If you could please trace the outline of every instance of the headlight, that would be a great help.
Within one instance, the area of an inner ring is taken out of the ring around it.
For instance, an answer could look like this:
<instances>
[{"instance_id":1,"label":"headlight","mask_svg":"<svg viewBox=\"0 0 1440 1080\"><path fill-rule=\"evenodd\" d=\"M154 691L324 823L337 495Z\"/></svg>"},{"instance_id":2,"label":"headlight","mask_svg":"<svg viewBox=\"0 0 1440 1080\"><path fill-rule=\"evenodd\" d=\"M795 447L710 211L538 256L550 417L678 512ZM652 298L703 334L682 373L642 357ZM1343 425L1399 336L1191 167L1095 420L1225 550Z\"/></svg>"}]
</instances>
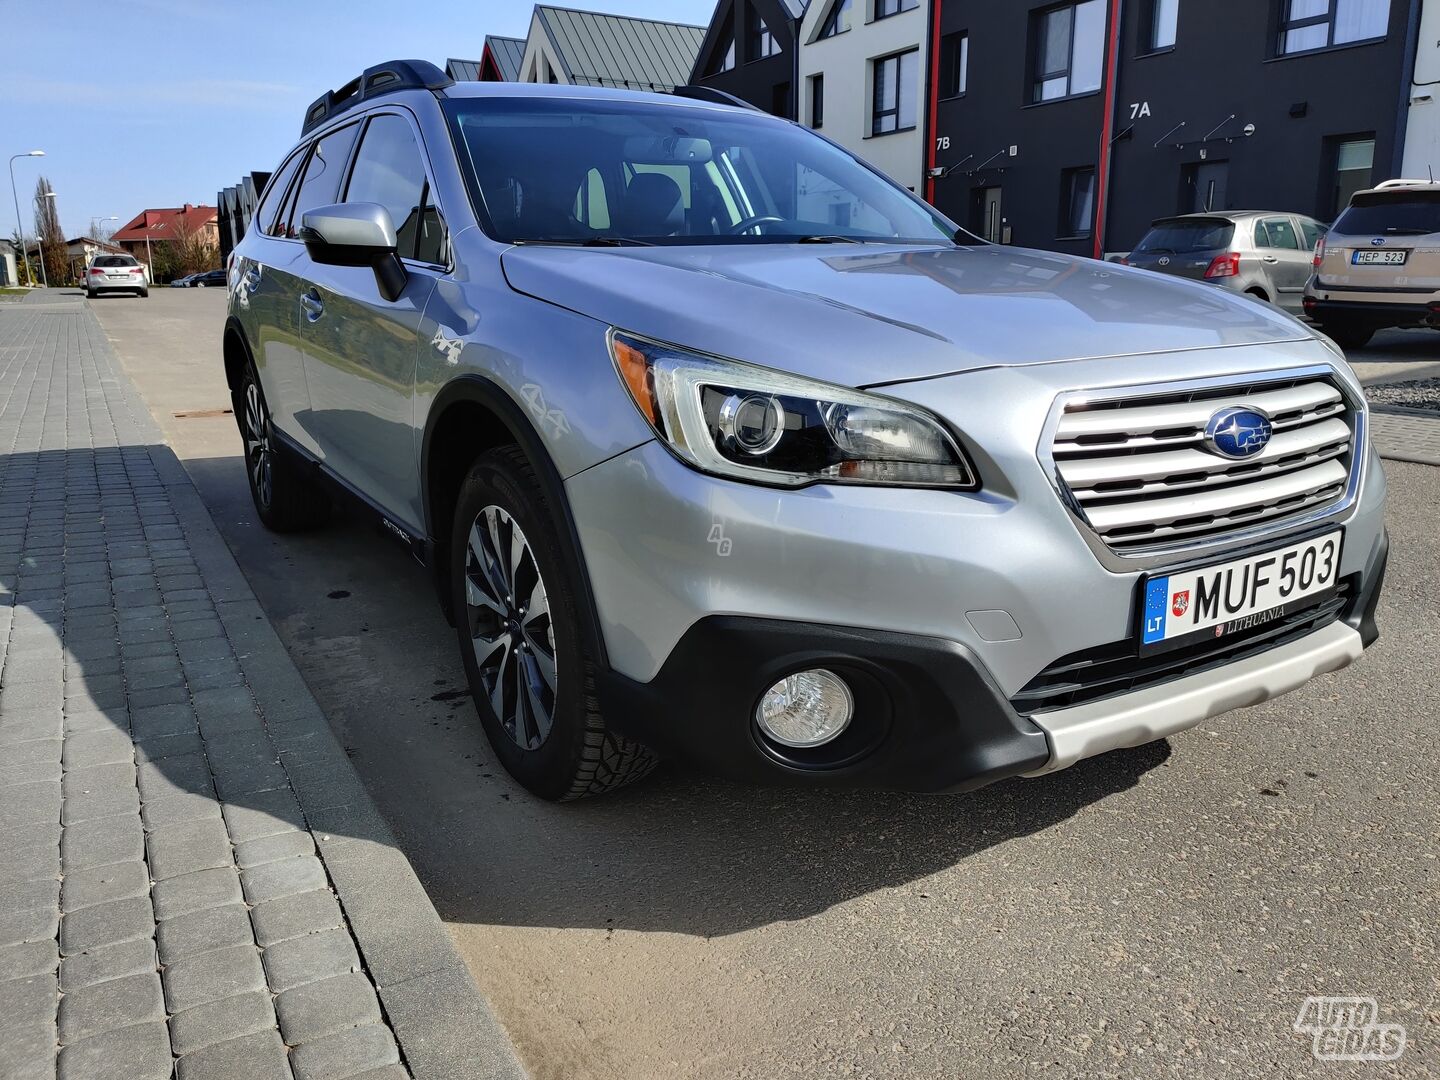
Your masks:
<instances>
[{"instance_id":1,"label":"headlight","mask_svg":"<svg viewBox=\"0 0 1440 1080\"><path fill-rule=\"evenodd\" d=\"M701 355L613 330L608 338L617 372L638 407L662 441L683 460L702 471L755 482L797 487L815 483L845 483L975 490L978 485L974 470L948 431L932 415L905 403L736 361Z\"/></svg>"}]
</instances>

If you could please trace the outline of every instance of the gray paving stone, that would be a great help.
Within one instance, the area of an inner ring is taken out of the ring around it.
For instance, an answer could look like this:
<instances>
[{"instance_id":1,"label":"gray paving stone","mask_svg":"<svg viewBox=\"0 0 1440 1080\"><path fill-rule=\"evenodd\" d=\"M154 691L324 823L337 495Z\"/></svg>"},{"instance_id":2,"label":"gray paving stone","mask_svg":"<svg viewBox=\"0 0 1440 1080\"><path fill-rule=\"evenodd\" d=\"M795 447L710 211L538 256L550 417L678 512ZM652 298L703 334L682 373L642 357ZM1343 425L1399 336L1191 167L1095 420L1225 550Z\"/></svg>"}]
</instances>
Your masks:
<instances>
[{"instance_id":1,"label":"gray paving stone","mask_svg":"<svg viewBox=\"0 0 1440 1080\"><path fill-rule=\"evenodd\" d=\"M305 827L305 818L293 794L287 789L277 789L248 796L243 803L227 803L224 807L224 814L232 840L237 844L282 832Z\"/></svg>"},{"instance_id":2,"label":"gray paving stone","mask_svg":"<svg viewBox=\"0 0 1440 1080\"><path fill-rule=\"evenodd\" d=\"M278 1031L266 1030L212 1045L180 1057L177 1063L177 1080L292 1080L290 1066Z\"/></svg>"},{"instance_id":3,"label":"gray paving stone","mask_svg":"<svg viewBox=\"0 0 1440 1080\"><path fill-rule=\"evenodd\" d=\"M21 743L37 740L59 738L63 732L63 716L59 708L27 712L22 716L7 717L0 727L0 747L8 747Z\"/></svg>"},{"instance_id":4,"label":"gray paving stone","mask_svg":"<svg viewBox=\"0 0 1440 1080\"><path fill-rule=\"evenodd\" d=\"M166 1080L172 1075L173 1061L167 1028L163 1022L137 1024L92 1037L64 1047L59 1052L58 1080Z\"/></svg>"},{"instance_id":5,"label":"gray paving stone","mask_svg":"<svg viewBox=\"0 0 1440 1080\"><path fill-rule=\"evenodd\" d=\"M45 972L23 978L0 982L0 1032L5 1032L15 1027L49 1023L55 1019L57 977L54 972ZM0 1043L6 1036L0 1035Z\"/></svg>"},{"instance_id":6,"label":"gray paving stone","mask_svg":"<svg viewBox=\"0 0 1440 1080\"><path fill-rule=\"evenodd\" d=\"M142 896L89 907L68 914L61 920L59 937L61 953L66 956L140 938L150 938L154 931L154 914L149 897Z\"/></svg>"},{"instance_id":7,"label":"gray paving stone","mask_svg":"<svg viewBox=\"0 0 1440 1080\"><path fill-rule=\"evenodd\" d=\"M187 793L168 796L144 803L140 813L147 831L170 826L186 824L208 819L219 819L221 815L221 804L212 796L196 793Z\"/></svg>"},{"instance_id":8,"label":"gray paving stone","mask_svg":"<svg viewBox=\"0 0 1440 1080\"><path fill-rule=\"evenodd\" d=\"M202 870L232 866L232 852L230 840L223 821L217 817L155 828L145 835L152 879L158 881Z\"/></svg>"},{"instance_id":9,"label":"gray paving stone","mask_svg":"<svg viewBox=\"0 0 1440 1080\"><path fill-rule=\"evenodd\" d=\"M61 893L63 910L70 912L96 904L145 895L151 886L148 868L143 861L136 860L72 871L65 876Z\"/></svg>"},{"instance_id":10,"label":"gray paving stone","mask_svg":"<svg viewBox=\"0 0 1440 1080\"><path fill-rule=\"evenodd\" d=\"M276 762L247 769L238 769L219 772L216 777L216 785L221 798L228 802L243 801L244 797L255 793L289 787L289 778L283 767Z\"/></svg>"},{"instance_id":11,"label":"gray paving stone","mask_svg":"<svg viewBox=\"0 0 1440 1080\"><path fill-rule=\"evenodd\" d=\"M263 989L212 1002L172 1015L169 1021L172 1049L178 1055L185 1055L215 1044L258 1032L274 1031L277 1022L269 991Z\"/></svg>"},{"instance_id":12,"label":"gray paving stone","mask_svg":"<svg viewBox=\"0 0 1440 1080\"><path fill-rule=\"evenodd\" d=\"M20 979L55 971L59 963L57 944L52 938L37 941L23 942L0 947L0 980Z\"/></svg>"},{"instance_id":13,"label":"gray paving stone","mask_svg":"<svg viewBox=\"0 0 1440 1080\"><path fill-rule=\"evenodd\" d=\"M158 966L155 944L150 938L138 938L131 941L66 956L60 964L60 989L69 992L99 983L134 975L156 972Z\"/></svg>"},{"instance_id":14,"label":"gray paving stone","mask_svg":"<svg viewBox=\"0 0 1440 1080\"><path fill-rule=\"evenodd\" d=\"M131 730L136 740L148 739L156 736L188 733L196 731L198 727L194 713L188 702L132 707L130 716Z\"/></svg>"},{"instance_id":15,"label":"gray paving stone","mask_svg":"<svg viewBox=\"0 0 1440 1080\"><path fill-rule=\"evenodd\" d=\"M146 763L163 761L172 757L191 755L202 751L205 745L196 730L177 734L160 735L135 740L135 754L137 762Z\"/></svg>"},{"instance_id":16,"label":"gray paving stone","mask_svg":"<svg viewBox=\"0 0 1440 1080\"><path fill-rule=\"evenodd\" d=\"M88 792L64 798L60 819L65 826L89 820L122 814L132 815L140 811L139 793L132 787L128 789L111 789Z\"/></svg>"},{"instance_id":17,"label":"gray paving stone","mask_svg":"<svg viewBox=\"0 0 1440 1080\"><path fill-rule=\"evenodd\" d=\"M257 942L267 947L286 940L343 926L344 922L338 903L333 893L327 888L256 905L249 911Z\"/></svg>"},{"instance_id":18,"label":"gray paving stone","mask_svg":"<svg viewBox=\"0 0 1440 1080\"><path fill-rule=\"evenodd\" d=\"M15 883L4 888L5 903L0 908L0 947L55 938L59 919L58 881L43 879L39 881Z\"/></svg>"},{"instance_id":19,"label":"gray paving stone","mask_svg":"<svg viewBox=\"0 0 1440 1080\"><path fill-rule=\"evenodd\" d=\"M199 753L178 757L170 757L163 761L145 762L138 767L136 780L142 798L147 802L170 795L190 793L213 796L214 790L208 763Z\"/></svg>"},{"instance_id":20,"label":"gray paving stone","mask_svg":"<svg viewBox=\"0 0 1440 1080\"><path fill-rule=\"evenodd\" d=\"M85 794L117 790L132 790L136 784L136 771L132 761L126 760L117 762L79 768L73 767L66 770L62 786L62 793L66 799Z\"/></svg>"},{"instance_id":21,"label":"gray paving stone","mask_svg":"<svg viewBox=\"0 0 1440 1080\"><path fill-rule=\"evenodd\" d=\"M112 728L72 735L65 739L63 761L67 769L78 769L102 764L131 761L133 757L133 746L128 732Z\"/></svg>"},{"instance_id":22,"label":"gray paving stone","mask_svg":"<svg viewBox=\"0 0 1440 1080\"><path fill-rule=\"evenodd\" d=\"M316 890L328 886L328 880L321 862L312 855L300 855L295 857L265 863L245 869L241 874L241 881L247 901L253 905L287 896Z\"/></svg>"},{"instance_id":23,"label":"gray paving stone","mask_svg":"<svg viewBox=\"0 0 1440 1080\"><path fill-rule=\"evenodd\" d=\"M255 940L248 911L243 903L207 908L166 920L158 924L156 937L160 959L167 964L224 948L253 944Z\"/></svg>"},{"instance_id":24,"label":"gray paving stone","mask_svg":"<svg viewBox=\"0 0 1440 1080\"><path fill-rule=\"evenodd\" d=\"M399 1054L391 1032L384 1026L371 1025L357 1028L297 1046L291 1052L291 1062L296 1080L329 1080L352 1077L359 1073L399 1062Z\"/></svg>"},{"instance_id":25,"label":"gray paving stone","mask_svg":"<svg viewBox=\"0 0 1440 1080\"><path fill-rule=\"evenodd\" d=\"M195 911L240 902L242 897L237 870L227 868L202 870L156 882L152 890L156 918L161 921Z\"/></svg>"},{"instance_id":26,"label":"gray paving stone","mask_svg":"<svg viewBox=\"0 0 1440 1080\"><path fill-rule=\"evenodd\" d=\"M235 845L235 861L242 871L269 863L298 856L315 854L315 844L310 833L302 830L273 835ZM261 902L252 898L251 903Z\"/></svg>"},{"instance_id":27,"label":"gray paving stone","mask_svg":"<svg viewBox=\"0 0 1440 1080\"><path fill-rule=\"evenodd\" d=\"M252 944L244 944L176 960L166 967L164 973L165 996L170 1012L176 1013L204 1004L250 991L265 989L266 983L258 949Z\"/></svg>"},{"instance_id":28,"label":"gray paving stone","mask_svg":"<svg viewBox=\"0 0 1440 1080\"><path fill-rule=\"evenodd\" d=\"M336 929L288 939L269 946L264 951L264 966L271 989L278 993L307 983L360 970L360 962L348 930Z\"/></svg>"},{"instance_id":29,"label":"gray paving stone","mask_svg":"<svg viewBox=\"0 0 1440 1080\"><path fill-rule=\"evenodd\" d=\"M274 1005L284 1040L291 1045L298 1045L367 1024L380 1023L382 1019L379 1003L374 987L361 971L287 990L277 996Z\"/></svg>"},{"instance_id":30,"label":"gray paving stone","mask_svg":"<svg viewBox=\"0 0 1440 1080\"><path fill-rule=\"evenodd\" d=\"M65 827L61 843L64 869L67 873L84 868L144 858L144 833L139 817L120 816L89 821Z\"/></svg>"},{"instance_id":31,"label":"gray paving stone","mask_svg":"<svg viewBox=\"0 0 1440 1080\"><path fill-rule=\"evenodd\" d=\"M59 1000L58 1027L61 1044L67 1044L133 1024L166 1019L160 976L153 971L96 984L67 993Z\"/></svg>"},{"instance_id":32,"label":"gray paving stone","mask_svg":"<svg viewBox=\"0 0 1440 1080\"><path fill-rule=\"evenodd\" d=\"M411 1080L411 1074L400 1064L391 1064L347 1078L347 1080Z\"/></svg>"},{"instance_id":33,"label":"gray paving stone","mask_svg":"<svg viewBox=\"0 0 1440 1080\"><path fill-rule=\"evenodd\" d=\"M53 821L60 817L61 785L54 781L40 781L0 789L0 831L5 831L28 824Z\"/></svg>"},{"instance_id":34,"label":"gray paving stone","mask_svg":"<svg viewBox=\"0 0 1440 1080\"><path fill-rule=\"evenodd\" d=\"M22 1025L7 1030L0 1042L0 1075L9 1080L54 1080L56 1073L57 1040L55 1025L52 1021Z\"/></svg>"},{"instance_id":35,"label":"gray paving stone","mask_svg":"<svg viewBox=\"0 0 1440 1080\"><path fill-rule=\"evenodd\" d=\"M0 788L40 781L60 781L62 774L62 770L57 756L57 761L28 764L0 765ZM59 740L38 740L41 745ZM26 746L31 744L20 744Z\"/></svg>"},{"instance_id":36,"label":"gray paving stone","mask_svg":"<svg viewBox=\"0 0 1440 1080\"><path fill-rule=\"evenodd\" d=\"M8 766L21 767L60 762L63 745L62 739L53 738L27 741L13 745L4 752L3 761Z\"/></svg>"}]
</instances>

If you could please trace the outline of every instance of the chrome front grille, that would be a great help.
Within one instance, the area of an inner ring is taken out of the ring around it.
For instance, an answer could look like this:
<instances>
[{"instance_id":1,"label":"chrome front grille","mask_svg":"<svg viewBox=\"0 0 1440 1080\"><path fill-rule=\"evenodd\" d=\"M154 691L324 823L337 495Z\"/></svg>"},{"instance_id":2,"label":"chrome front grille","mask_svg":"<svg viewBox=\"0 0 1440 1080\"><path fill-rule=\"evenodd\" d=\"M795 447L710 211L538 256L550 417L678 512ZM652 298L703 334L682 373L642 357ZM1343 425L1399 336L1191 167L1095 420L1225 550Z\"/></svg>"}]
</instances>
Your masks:
<instances>
[{"instance_id":1,"label":"chrome front grille","mask_svg":"<svg viewBox=\"0 0 1440 1080\"><path fill-rule=\"evenodd\" d=\"M1134 553L1176 545L1213 543L1237 532L1285 524L1288 520L1320 512L1344 499L1349 483L1357 420L1337 384L1326 378L1310 375L1292 380L1206 386L1193 390L1066 403L1059 418L1051 448L1055 467L1076 511L1112 551ZM1205 448L1205 427L1216 412L1232 405L1262 410L1271 420L1274 434L1263 452L1242 461L1223 457Z\"/></svg>"}]
</instances>

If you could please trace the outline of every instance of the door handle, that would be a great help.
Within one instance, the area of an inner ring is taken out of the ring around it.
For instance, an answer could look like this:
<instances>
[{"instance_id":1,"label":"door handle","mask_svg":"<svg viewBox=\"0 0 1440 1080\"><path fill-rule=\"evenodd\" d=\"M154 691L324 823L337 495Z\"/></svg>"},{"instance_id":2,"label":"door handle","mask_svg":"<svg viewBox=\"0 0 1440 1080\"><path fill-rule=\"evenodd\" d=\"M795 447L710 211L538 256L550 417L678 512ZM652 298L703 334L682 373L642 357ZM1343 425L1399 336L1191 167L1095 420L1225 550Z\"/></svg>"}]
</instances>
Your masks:
<instances>
[{"instance_id":1,"label":"door handle","mask_svg":"<svg viewBox=\"0 0 1440 1080\"><path fill-rule=\"evenodd\" d=\"M1278 257L1272 256L1264 256L1263 261L1268 264L1275 264L1279 262Z\"/></svg>"},{"instance_id":2,"label":"door handle","mask_svg":"<svg viewBox=\"0 0 1440 1080\"><path fill-rule=\"evenodd\" d=\"M324 303L317 290L311 289L301 295L300 301L302 308L305 312L307 321L314 323L323 315Z\"/></svg>"}]
</instances>

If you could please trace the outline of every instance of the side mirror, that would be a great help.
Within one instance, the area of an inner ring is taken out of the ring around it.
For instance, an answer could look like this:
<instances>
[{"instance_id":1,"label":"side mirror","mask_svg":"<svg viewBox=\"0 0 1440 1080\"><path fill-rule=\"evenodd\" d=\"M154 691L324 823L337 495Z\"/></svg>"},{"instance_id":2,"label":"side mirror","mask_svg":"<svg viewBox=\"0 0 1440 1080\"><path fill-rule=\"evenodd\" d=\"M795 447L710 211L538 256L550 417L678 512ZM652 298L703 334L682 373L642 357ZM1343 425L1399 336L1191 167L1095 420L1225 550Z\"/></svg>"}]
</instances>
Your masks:
<instances>
[{"instance_id":1,"label":"side mirror","mask_svg":"<svg viewBox=\"0 0 1440 1080\"><path fill-rule=\"evenodd\" d=\"M396 230L388 212L381 204L359 202L318 207L303 214L299 234L311 258L318 264L373 268L380 294L388 301L396 301L404 290L408 276L397 254Z\"/></svg>"}]
</instances>

